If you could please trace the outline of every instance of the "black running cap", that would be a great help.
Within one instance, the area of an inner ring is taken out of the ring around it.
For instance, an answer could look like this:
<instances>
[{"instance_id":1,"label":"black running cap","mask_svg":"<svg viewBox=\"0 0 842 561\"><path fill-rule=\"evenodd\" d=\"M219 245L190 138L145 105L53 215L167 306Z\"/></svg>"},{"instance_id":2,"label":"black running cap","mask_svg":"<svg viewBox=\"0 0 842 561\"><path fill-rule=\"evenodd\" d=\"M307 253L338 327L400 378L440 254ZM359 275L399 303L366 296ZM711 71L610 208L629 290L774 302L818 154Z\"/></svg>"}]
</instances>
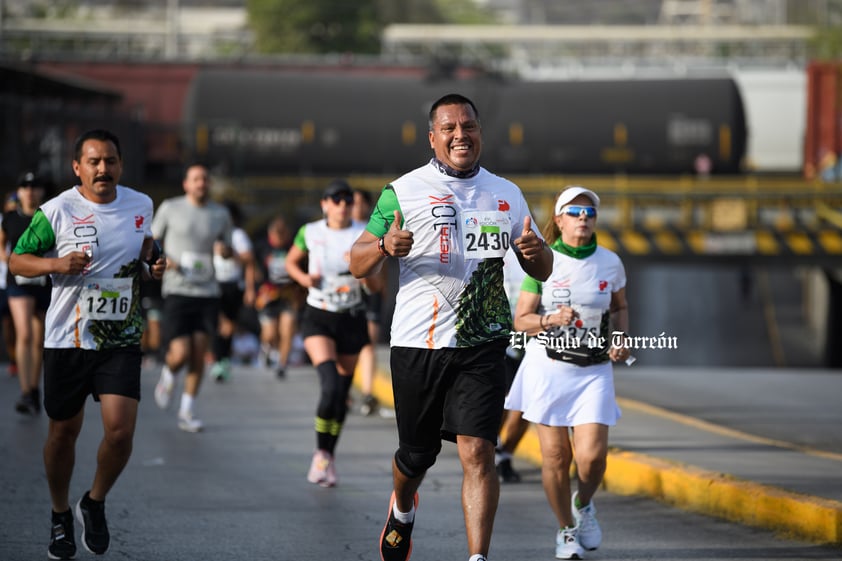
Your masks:
<instances>
[{"instance_id":1,"label":"black running cap","mask_svg":"<svg viewBox=\"0 0 842 561\"><path fill-rule=\"evenodd\" d=\"M353 191L349 184L344 180L340 179L336 179L329 183L324 192L322 198L328 198L336 195L343 194L349 194L353 195Z\"/></svg>"},{"instance_id":2,"label":"black running cap","mask_svg":"<svg viewBox=\"0 0 842 561\"><path fill-rule=\"evenodd\" d=\"M20 175L17 185L20 186L24 186L43 187L44 183L42 179L35 173L31 171L26 171Z\"/></svg>"}]
</instances>

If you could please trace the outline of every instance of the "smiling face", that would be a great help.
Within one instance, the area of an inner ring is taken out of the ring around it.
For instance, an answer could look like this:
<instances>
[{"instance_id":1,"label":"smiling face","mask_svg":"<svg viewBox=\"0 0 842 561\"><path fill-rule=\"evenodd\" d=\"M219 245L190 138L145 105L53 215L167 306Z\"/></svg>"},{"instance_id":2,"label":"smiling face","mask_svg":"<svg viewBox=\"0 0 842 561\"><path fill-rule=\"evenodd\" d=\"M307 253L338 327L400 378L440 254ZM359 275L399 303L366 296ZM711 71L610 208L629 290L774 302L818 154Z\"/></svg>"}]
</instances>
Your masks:
<instances>
[{"instance_id":1,"label":"smiling face","mask_svg":"<svg viewBox=\"0 0 842 561\"><path fill-rule=\"evenodd\" d=\"M555 222L561 234L562 241L570 246L577 247L588 244L592 239L595 227L596 217L588 217L581 213L575 216L570 215L563 212L555 216ZM582 194L577 196L564 207L563 210L570 206L593 207L595 203L586 195Z\"/></svg>"},{"instance_id":2,"label":"smiling face","mask_svg":"<svg viewBox=\"0 0 842 561\"><path fill-rule=\"evenodd\" d=\"M73 161L73 172L79 177L81 184L80 191L85 198L98 203L107 203L113 201L116 197L116 188L122 172L122 162L116 146L111 141L89 138L82 144L79 157Z\"/></svg>"},{"instance_id":3,"label":"smiling face","mask_svg":"<svg viewBox=\"0 0 842 561\"><path fill-rule=\"evenodd\" d=\"M472 107L468 104L449 104L439 106L436 110L432 123L432 128L429 132L430 145L439 161L459 171L468 171L474 168L480 156L482 143L481 138L481 127L478 119Z\"/></svg>"}]
</instances>

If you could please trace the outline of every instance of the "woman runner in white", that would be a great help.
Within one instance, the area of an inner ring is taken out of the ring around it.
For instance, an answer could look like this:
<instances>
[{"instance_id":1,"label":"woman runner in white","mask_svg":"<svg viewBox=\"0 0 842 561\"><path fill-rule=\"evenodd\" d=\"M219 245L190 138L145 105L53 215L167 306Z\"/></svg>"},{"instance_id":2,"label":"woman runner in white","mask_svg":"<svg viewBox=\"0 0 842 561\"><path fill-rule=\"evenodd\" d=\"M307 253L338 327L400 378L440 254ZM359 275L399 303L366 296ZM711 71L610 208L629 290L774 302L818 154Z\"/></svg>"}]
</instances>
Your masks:
<instances>
[{"instance_id":1,"label":"woman runner in white","mask_svg":"<svg viewBox=\"0 0 842 561\"><path fill-rule=\"evenodd\" d=\"M625 294L626 277L623 265L617 254L597 245L595 227L599 197L590 190L576 186L565 189L556 200L554 216L544 235L554 251L553 272L543 284L529 277L524 280L515 312L513 342L517 344L530 335L525 354L505 403L505 409L523 411L523 418L536 424L543 459L542 479L545 492L559 525L556 540L556 557L560 559L582 559L585 549L596 549L601 543L601 531L596 519L592 498L603 478L608 448L608 427L614 425L621 414L615 400L612 361L628 359L630 350L624 345L629 318ZM577 493L571 497L570 465L575 454L577 468Z\"/></svg>"},{"instance_id":2,"label":"woman runner in white","mask_svg":"<svg viewBox=\"0 0 842 561\"><path fill-rule=\"evenodd\" d=\"M321 390L315 417L316 447L307 477L308 481L326 487L336 486L337 480L334 459L334 452L348 408L348 397L360 350L369 342L365 306L362 296L363 283L368 280L358 280L350 274L349 266L351 246L365 229L365 223L352 221L353 190L344 180L333 180L324 191L321 204L325 218L302 226L287 255L286 268L290 277L308 291L300 329L306 351L319 376Z\"/></svg>"}]
</instances>

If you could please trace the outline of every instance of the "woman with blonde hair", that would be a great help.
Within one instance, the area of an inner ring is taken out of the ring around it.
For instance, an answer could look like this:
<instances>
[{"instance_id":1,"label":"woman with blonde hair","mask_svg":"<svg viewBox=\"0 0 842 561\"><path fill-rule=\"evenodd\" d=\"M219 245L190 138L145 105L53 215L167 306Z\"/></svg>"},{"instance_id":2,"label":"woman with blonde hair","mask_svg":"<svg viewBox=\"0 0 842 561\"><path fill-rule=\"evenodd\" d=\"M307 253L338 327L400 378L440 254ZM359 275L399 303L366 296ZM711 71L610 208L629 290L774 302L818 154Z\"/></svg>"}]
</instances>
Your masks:
<instances>
[{"instance_id":1,"label":"woman with blonde hair","mask_svg":"<svg viewBox=\"0 0 842 561\"><path fill-rule=\"evenodd\" d=\"M608 449L608 430L621 415L615 399L612 362L629 358L629 350L625 344L628 327L628 313L625 293L626 277L622 262L615 253L597 245L595 227L600 200L593 191L574 185L564 190L555 200L554 213L544 237L554 251L553 272L544 284L528 276L524 281L515 310L514 325L518 331L513 340L530 336L523 359L506 400L504 408L522 412L523 418L536 424L542 455L542 481L549 504L558 521L555 557L561 559L582 559L585 550L597 549L603 535L595 516L596 510L592 499L603 479ZM570 466L575 456L577 467L577 492L571 495Z\"/></svg>"}]
</instances>

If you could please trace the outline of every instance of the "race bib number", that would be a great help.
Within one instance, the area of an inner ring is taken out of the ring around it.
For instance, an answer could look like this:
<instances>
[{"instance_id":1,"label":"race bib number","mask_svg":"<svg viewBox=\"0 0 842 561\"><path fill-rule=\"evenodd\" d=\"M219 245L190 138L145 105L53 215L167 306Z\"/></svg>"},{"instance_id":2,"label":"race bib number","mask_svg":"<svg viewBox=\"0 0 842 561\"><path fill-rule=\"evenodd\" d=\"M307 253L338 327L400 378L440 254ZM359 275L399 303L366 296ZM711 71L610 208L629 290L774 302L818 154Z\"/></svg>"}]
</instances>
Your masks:
<instances>
[{"instance_id":1,"label":"race bib number","mask_svg":"<svg viewBox=\"0 0 842 561\"><path fill-rule=\"evenodd\" d=\"M132 296L132 278L104 278L102 279L87 279L80 295L79 306L83 318L94 320L111 320L115 321L124 320L127 316L131 306Z\"/></svg>"},{"instance_id":2,"label":"race bib number","mask_svg":"<svg viewBox=\"0 0 842 561\"><path fill-rule=\"evenodd\" d=\"M550 334L555 337L565 337L570 340L577 339L585 345L599 337L602 319L604 313L601 309L579 307L574 306L574 308L579 314L569 326L559 326L553 329Z\"/></svg>"},{"instance_id":3,"label":"race bib number","mask_svg":"<svg viewBox=\"0 0 842 561\"><path fill-rule=\"evenodd\" d=\"M202 283L212 281L214 276L211 254L198 253L189 251L183 253L180 260L180 270L188 282L195 283Z\"/></svg>"},{"instance_id":4,"label":"race bib number","mask_svg":"<svg viewBox=\"0 0 842 561\"><path fill-rule=\"evenodd\" d=\"M324 296L330 306L336 309L342 310L352 308L358 305L362 302L362 294L360 281L351 275L340 275L325 280L325 285L322 290Z\"/></svg>"},{"instance_id":5,"label":"race bib number","mask_svg":"<svg viewBox=\"0 0 842 561\"><path fill-rule=\"evenodd\" d=\"M510 245L511 226L509 218L505 213L498 211L466 211L461 214L463 227L461 231L465 259L502 258L506 253Z\"/></svg>"},{"instance_id":6,"label":"race bib number","mask_svg":"<svg viewBox=\"0 0 842 561\"><path fill-rule=\"evenodd\" d=\"M285 284L291 281L287 271L285 255L282 256L272 256L268 261L267 265L269 281L275 284Z\"/></svg>"}]
</instances>

